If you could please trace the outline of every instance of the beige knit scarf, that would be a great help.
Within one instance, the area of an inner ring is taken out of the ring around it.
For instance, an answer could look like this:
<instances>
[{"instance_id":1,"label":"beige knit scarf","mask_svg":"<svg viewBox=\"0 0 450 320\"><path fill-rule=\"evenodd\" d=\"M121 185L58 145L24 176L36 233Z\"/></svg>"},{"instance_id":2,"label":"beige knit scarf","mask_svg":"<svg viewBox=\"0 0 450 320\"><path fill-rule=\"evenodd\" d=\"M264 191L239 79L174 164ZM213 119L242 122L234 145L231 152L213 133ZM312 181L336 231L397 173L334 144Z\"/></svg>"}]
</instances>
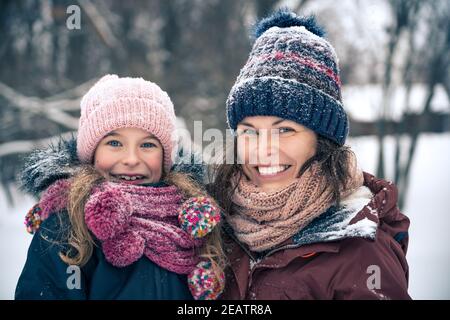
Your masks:
<instances>
[{"instance_id":1,"label":"beige knit scarf","mask_svg":"<svg viewBox=\"0 0 450 320\"><path fill-rule=\"evenodd\" d=\"M232 213L229 217L228 221L239 241L246 244L252 251L261 252L275 247L291 237L306 226L315 218L327 210L333 203L332 186L327 185L325 178L321 172L320 166L316 161L297 179L282 190L266 193L248 180L245 176L240 179L232 199L233 203ZM342 198L348 195L363 184L363 176L362 171L356 167L356 159L351 157L351 178L345 190L341 191Z\"/></svg>"}]
</instances>

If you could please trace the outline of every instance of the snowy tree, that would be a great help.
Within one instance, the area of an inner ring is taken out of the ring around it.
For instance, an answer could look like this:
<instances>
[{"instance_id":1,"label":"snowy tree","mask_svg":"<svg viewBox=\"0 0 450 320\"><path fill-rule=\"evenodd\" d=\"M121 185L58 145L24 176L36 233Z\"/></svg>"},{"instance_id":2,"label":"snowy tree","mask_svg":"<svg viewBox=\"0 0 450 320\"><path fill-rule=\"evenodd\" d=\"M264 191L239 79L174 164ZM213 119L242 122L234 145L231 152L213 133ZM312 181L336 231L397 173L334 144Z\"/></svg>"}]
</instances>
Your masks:
<instances>
[{"instance_id":1,"label":"snowy tree","mask_svg":"<svg viewBox=\"0 0 450 320\"><path fill-rule=\"evenodd\" d=\"M44 146L59 135L69 135L76 131L80 98L99 77L107 73L116 73L122 76L144 77L159 84L172 98L178 115L184 119L188 129L192 132L194 120L202 120L204 129L213 128L226 129L225 101L229 91L248 55L253 41L249 34L250 27L256 20L281 6L288 6L300 14L315 14L327 31L327 37L337 50L344 87L348 85L378 84L382 86L385 99L376 106L379 113L378 121L363 123L351 119L351 135L378 135L381 147L385 135L397 135L399 139L395 179L402 190L407 190L409 169L414 155L415 142L420 132L434 130L450 130L444 126L448 114L437 114L425 103L421 117L424 126L411 126L418 119L405 106L403 115L398 119L391 118L392 90L400 86L410 88L417 83L425 83L429 89L429 101L433 96L437 85L443 85L449 93L450 84L448 68L449 4L447 0L363 0L341 0L338 7L333 0L312 1L308 0L210 0L94 1L90 0L20 1L5 0L0 3L0 182L6 191L13 182L22 160L32 148ZM73 5L80 9L80 28L67 28L67 22L73 12L67 9ZM378 174L385 177L383 148L380 148ZM400 138L406 134L410 137L409 150L405 151ZM405 153L410 154L409 158L399 156Z\"/></svg>"}]
</instances>

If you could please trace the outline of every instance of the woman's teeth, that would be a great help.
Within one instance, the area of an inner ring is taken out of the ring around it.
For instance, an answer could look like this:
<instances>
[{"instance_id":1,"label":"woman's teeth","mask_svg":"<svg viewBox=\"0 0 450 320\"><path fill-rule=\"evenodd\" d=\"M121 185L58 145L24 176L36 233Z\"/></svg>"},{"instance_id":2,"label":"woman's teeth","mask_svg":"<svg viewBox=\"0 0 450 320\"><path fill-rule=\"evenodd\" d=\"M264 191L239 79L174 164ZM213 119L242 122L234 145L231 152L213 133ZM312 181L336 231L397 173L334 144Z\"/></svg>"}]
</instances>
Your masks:
<instances>
[{"instance_id":1,"label":"woman's teeth","mask_svg":"<svg viewBox=\"0 0 450 320\"><path fill-rule=\"evenodd\" d=\"M259 174L264 175L271 175L276 174L280 172L284 171L290 166L286 165L282 165L283 166L260 167L257 167Z\"/></svg>"}]
</instances>

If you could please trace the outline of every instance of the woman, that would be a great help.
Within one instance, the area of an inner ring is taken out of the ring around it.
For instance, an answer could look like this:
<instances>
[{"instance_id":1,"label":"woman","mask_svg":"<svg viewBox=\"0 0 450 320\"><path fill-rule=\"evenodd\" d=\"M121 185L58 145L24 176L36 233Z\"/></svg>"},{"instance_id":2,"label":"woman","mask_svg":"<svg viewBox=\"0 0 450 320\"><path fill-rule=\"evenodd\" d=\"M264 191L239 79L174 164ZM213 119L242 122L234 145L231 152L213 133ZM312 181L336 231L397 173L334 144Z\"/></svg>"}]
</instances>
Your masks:
<instances>
[{"instance_id":1,"label":"woman","mask_svg":"<svg viewBox=\"0 0 450 320\"><path fill-rule=\"evenodd\" d=\"M407 293L408 267L405 256L407 247L409 220L397 208L397 188L390 182L379 179L358 169L355 154L344 144L348 133L348 119L342 105L341 88L337 58L333 48L323 37L323 31L312 18L302 18L289 11L282 10L259 22L255 28L257 38L249 57L230 93L227 103L227 117L229 126L235 133L235 164L218 166L212 191L226 213L224 244L230 265L226 273L226 286L222 299L411 299Z\"/></svg>"}]
</instances>

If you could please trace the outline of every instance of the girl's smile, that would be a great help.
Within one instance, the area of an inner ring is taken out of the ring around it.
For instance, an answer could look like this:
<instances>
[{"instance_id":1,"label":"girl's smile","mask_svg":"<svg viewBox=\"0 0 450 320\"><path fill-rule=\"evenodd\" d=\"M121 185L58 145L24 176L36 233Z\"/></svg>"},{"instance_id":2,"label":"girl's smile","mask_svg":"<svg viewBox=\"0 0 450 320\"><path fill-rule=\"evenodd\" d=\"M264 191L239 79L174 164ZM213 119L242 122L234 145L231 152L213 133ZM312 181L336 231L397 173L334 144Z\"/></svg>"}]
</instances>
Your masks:
<instances>
[{"instance_id":1,"label":"girl's smile","mask_svg":"<svg viewBox=\"0 0 450 320\"><path fill-rule=\"evenodd\" d=\"M144 180L148 178L147 176L139 174L123 173L115 174L113 173L109 173L110 179L110 180L114 182L118 182L130 184L142 184Z\"/></svg>"}]
</instances>

